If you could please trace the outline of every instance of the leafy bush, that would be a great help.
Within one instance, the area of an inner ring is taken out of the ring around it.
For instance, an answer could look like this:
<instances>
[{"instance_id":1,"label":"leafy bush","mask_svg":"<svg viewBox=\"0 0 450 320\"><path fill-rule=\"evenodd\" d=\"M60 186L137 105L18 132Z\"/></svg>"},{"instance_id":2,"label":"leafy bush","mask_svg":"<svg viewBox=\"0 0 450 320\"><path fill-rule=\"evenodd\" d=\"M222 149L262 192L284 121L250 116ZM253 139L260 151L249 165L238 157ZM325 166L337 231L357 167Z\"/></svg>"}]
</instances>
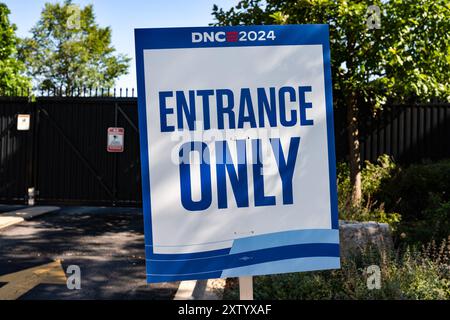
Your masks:
<instances>
[{"instance_id":1,"label":"leafy bush","mask_svg":"<svg viewBox=\"0 0 450 320\"><path fill-rule=\"evenodd\" d=\"M413 165L406 168L400 168L395 165L389 156L382 155L375 164L367 162L362 172L362 205L357 208L350 206L351 189L348 164L342 163L338 164L338 195L340 218L348 220L387 222L407 241L406 246L399 246L396 254L381 253L374 248L368 248L366 252L342 259L342 267L338 270L298 273L254 277L255 299L450 299L450 160ZM369 290L367 286L367 266L378 265L381 271L381 288ZM230 299L238 298L238 285L236 279L227 280L227 286L224 297ZM435 240L446 239L437 247ZM429 242L425 247L419 244Z\"/></svg>"},{"instance_id":2,"label":"leafy bush","mask_svg":"<svg viewBox=\"0 0 450 320\"><path fill-rule=\"evenodd\" d=\"M427 242L433 239L437 241L447 237L450 233L450 160L446 160L434 163L418 164L412 165L405 169L401 169L390 179L383 180L376 197L379 201L384 203L387 210L398 212L402 215L402 222L398 228L398 233L404 237L404 240L410 243L417 242Z\"/></svg>"},{"instance_id":3,"label":"leafy bush","mask_svg":"<svg viewBox=\"0 0 450 320\"><path fill-rule=\"evenodd\" d=\"M393 212L385 212L383 203L376 200L375 197L380 191L380 189L384 182L392 178L397 169L396 165L388 155L381 155L375 164L366 161L365 166L362 170L362 202L361 206L357 207L352 206L350 201L352 189L350 181L350 175L349 168L347 163L339 163L337 167L338 193L338 204L341 219L348 220L371 221L389 223L393 229L400 221L401 216L397 213Z\"/></svg>"},{"instance_id":4,"label":"leafy bush","mask_svg":"<svg viewBox=\"0 0 450 320\"><path fill-rule=\"evenodd\" d=\"M359 255L342 260L342 265L341 269L336 270L275 275L254 277L254 287L255 299L391 299L450 299L450 238L438 247L433 242L422 248L409 247L402 253L387 255L371 248ZM381 289L369 289L367 285L367 266L378 265L381 272ZM234 279L229 279L224 294L224 299L238 299L238 282Z\"/></svg>"},{"instance_id":5,"label":"leafy bush","mask_svg":"<svg viewBox=\"0 0 450 320\"><path fill-rule=\"evenodd\" d=\"M346 220L372 221L389 223L391 227L395 232L396 238L402 242L411 244L418 243L425 243L434 240L439 241L447 237L450 233L450 159L433 163L414 164L406 168L397 167L390 157L386 155L381 155L375 164L366 161L365 166L362 171L362 204L358 207L350 206L351 188L348 164L340 163L337 168L338 184L338 199L340 218Z\"/></svg>"}]
</instances>

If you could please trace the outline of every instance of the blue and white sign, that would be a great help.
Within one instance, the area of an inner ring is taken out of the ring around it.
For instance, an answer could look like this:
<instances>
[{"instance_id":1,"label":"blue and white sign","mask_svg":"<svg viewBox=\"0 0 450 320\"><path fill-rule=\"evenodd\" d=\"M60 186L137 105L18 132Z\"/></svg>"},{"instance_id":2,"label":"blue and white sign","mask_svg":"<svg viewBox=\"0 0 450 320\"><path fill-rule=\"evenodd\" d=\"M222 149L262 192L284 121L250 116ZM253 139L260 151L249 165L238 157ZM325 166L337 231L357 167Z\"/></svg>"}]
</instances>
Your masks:
<instances>
[{"instance_id":1,"label":"blue and white sign","mask_svg":"<svg viewBox=\"0 0 450 320\"><path fill-rule=\"evenodd\" d=\"M147 282L155 282L270 274L340 268L335 162L329 36L328 25L290 25L286 26L255 26L139 29L135 30L144 211Z\"/></svg>"}]
</instances>

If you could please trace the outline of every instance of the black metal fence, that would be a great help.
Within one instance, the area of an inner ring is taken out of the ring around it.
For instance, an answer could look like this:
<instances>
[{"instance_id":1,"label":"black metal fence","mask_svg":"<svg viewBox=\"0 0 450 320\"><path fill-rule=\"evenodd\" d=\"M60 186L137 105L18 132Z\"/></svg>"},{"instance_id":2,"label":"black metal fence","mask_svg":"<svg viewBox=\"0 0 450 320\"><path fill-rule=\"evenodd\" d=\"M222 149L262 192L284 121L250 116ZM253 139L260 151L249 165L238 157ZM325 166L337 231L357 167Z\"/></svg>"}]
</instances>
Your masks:
<instances>
[{"instance_id":1,"label":"black metal fence","mask_svg":"<svg viewBox=\"0 0 450 320\"><path fill-rule=\"evenodd\" d=\"M27 191L27 187L32 185L31 176L32 167L33 135L31 132L23 133L16 130L17 118L17 114L30 114L32 111L32 105L28 103L28 98L17 97L19 98L0 98L0 201L13 202L23 202Z\"/></svg>"},{"instance_id":2,"label":"black metal fence","mask_svg":"<svg viewBox=\"0 0 450 320\"><path fill-rule=\"evenodd\" d=\"M367 114L361 115L360 128L361 160L375 162L380 155L385 154L391 155L397 163L407 165L425 160L436 160L450 158L450 103L432 103L428 104L394 105L387 106L375 118ZM335 110L335 128L336 154L338 162L348 160L348 150L346 120L345 110Z\"/></svg>"},{"instance_id":3,"label":"black metal fence","mask_svg":"<svg viewBox=\"0 0 450 320\"><path fill-rule=\"evenodd\" d=\"M36 189L36 202L42 204L46 203L136 206L141 204L140 162L137 103L135 98L107 97L40 97L31 102L26 98L1 97L0 105L0 202L11 203L24 203L27 199L29 186ZM107 131L108 127L121 127L125 129L124 143L125 147L123 153L108 153L106 149ZM17 114L31 114L31 130L17 131Z\"/></svg>"},{"instance_id":4,"label":"black metal fence","mask_svg":"<svg viewBox=\"0 0 450 320\"><path fill-rule=\"evenodd\" d=\"M98 91L85 90L72 92L70 97L60 97L61 92L43 92L43 96L31 100L25 97L0 97L0 203L26 203L29 187L34 187L36 191L36 202L42 204L122 205L141 206L141 187L137 100L133 96L135 91L121 90L106 90ZM387 107L377 118L365 117L361 124L361 146L362 160L375 161L380 154L391 154L398 163L407 164L427 159L436 160L450 157L450 104L428 104L426 105L398 105ZM347 157L347 136L345 122L345 111L337 109L335 113L336 152L338 161L345 161ZM108 153L106 149L107 127L125 127L124 153ZM17 114L31 114L31 130L17 131Z\"/></svg>"}]
</instances>

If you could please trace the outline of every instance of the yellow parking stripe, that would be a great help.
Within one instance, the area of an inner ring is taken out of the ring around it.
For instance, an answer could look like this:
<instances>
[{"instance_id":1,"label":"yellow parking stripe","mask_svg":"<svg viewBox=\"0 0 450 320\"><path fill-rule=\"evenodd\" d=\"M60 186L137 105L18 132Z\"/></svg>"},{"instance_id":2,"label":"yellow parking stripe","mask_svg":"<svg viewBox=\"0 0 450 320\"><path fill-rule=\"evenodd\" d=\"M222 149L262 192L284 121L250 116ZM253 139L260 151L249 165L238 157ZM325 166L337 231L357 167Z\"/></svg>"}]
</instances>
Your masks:
<instances>
[{"instance_id":1,"label":"yellow parking stripe","mask_svg":"<svg viewBox=\"0 0 450 320\"><path fill-rule=\"evenodd\" d=\"M5 282L6 284L0 288L0 300L15 300L39 284L43 283L48 284L66 284L67 278L62 268L60 260L58 260L53 262L43 265L23 270L13 273L1 276L0 277L0 282Z\"/></svg>"}]
</instances>

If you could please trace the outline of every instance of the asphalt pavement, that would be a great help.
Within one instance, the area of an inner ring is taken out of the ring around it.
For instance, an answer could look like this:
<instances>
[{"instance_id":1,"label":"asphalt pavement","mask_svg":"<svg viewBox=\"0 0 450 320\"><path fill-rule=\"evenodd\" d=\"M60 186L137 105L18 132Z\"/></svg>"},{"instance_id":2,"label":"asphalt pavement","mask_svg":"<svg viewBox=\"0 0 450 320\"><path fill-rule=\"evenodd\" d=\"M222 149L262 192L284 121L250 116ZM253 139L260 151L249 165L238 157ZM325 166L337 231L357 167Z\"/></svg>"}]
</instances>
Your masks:
<instances>
[{"instance_id":1,"label":"asphalt pavement","mask_svg":"<svg viewBox=\"0 0 450 320\"><path fill-rule=\"evenodd\" d=\"M36 281L37 285L33 286L28 282L30 289L18 299L173 299L179 283L146 284L145 271L143 220L141 209L134 208L66 207L59 210L13 226L0 230L0 280L13 273L59 261L64 272L72 265L78 266L81 272L81 289L68 289L67 285L48 283ZM21 206L9 207L0 205L0 213L21 208ZM0 290L6 291L6 284L14 288L14 283L0 282ZM16 286L28 285L19 282ZM65 273L68 278L73 273Z\"/></svg>"}]
</instances>

